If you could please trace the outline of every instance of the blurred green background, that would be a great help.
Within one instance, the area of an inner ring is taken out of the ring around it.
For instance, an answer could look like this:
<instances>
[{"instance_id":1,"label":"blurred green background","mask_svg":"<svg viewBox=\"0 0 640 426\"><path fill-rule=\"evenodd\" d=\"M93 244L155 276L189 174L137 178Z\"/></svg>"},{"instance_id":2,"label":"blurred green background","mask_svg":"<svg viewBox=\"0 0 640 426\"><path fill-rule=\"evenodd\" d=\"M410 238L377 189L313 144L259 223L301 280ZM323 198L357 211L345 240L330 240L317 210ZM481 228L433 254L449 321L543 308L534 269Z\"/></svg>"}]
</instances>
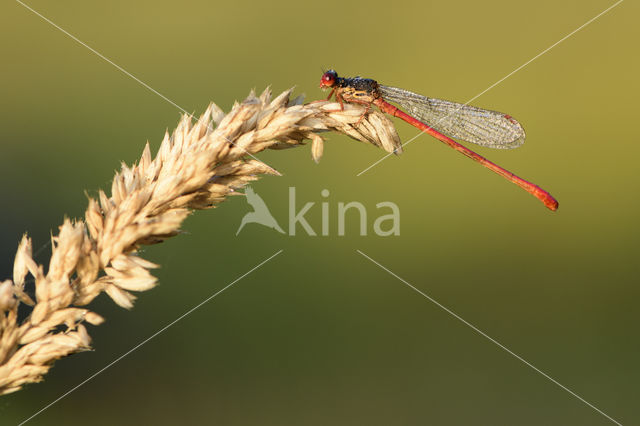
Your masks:
<instances>
[{"instance_id":1,"label":"blurred green background","mask_svg":"<svg viewBox=\"0 0 640 426\"><path fill-rule=\"evenodd\" d=\"M234 236L244 214L252 210L240 196L216 209L195 214L184 223L185 235L144 250L144 256L160 264L158 288L140 295L133 311L119 309L103 295L90 306L108 321L90 329L96 350L59 361L42 382L0 399L0 422L10 424L24 420L280 249L284 252L32 420L31 424L222 424L226 425L435 424L597 425L610 423L606 418L447 313L356 252L362 251L623 424L640 424L639 395L638 285L639 189L637 112L640 60L637 54L639 5L628 0L475 100L474 105L507 112L523 122L528 143L514 152L477 148L482 155L549 190L561 203L554 214L528 194L425 135L407 146L404 155L388 159L359 177L355 175L383 156L382 151L331 133L320 165L313 164L308 147L259 155L285 175L265 178L252 185L284 228L288 221L288 188L295 185L299 204L316 202L306 218L318 232L321 226L320 201L330 202L331 236L284 235L253 223ZM212 99L226 110L250 91L271 85L275 93L294 86L310 100L324 96L317 87L323 66L345 75L362 75L434 97L467 101L614 3L610 1L552 1L292 2L50 2L36 0L30 6L188 111L201 112ZM107 188L121 161L136 162L147 139L156 150L165 130L175 128L180 111L18 3L0 5L1 39L0 121L1 279L10 278L15 250L23 232L30 232L39 262L48 262L48 238L66 216L82 217L88 194ZM337 202L359 201L368 208L370 231L380 201L394 201L402 211L400 237L359 236L355 214L346 221L347 236L336 236ZM403 141L418 131L398 122Z\"/></svg>"}]
</instances>

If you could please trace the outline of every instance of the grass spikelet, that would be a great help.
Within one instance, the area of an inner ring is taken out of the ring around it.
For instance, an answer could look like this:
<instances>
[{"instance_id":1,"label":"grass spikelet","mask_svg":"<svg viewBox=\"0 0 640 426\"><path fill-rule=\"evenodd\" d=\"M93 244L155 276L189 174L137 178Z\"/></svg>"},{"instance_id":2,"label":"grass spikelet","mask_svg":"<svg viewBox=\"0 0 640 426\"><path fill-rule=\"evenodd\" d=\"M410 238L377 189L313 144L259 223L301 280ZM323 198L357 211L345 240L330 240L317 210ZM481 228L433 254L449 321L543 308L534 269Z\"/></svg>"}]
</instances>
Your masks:
<instances>
[{"instance_id":1,"label":"grass spikelet","mask_svg":"<svg viewBox=\"0 0 640 426\"><path fill-rule=\"evenodd\" d=\"M47 270L32 259L32 241L26 234L18 245L12 280L0 281L0 395L19 390L24 384L41 381L56 359L90 348L90 339L85 324L99 325L104 321L101 316L83 307L104 291L120 307L133 308L135 294L155 287L156 279L150 272L156 265L139 257L137 251L140 246L160 242L178 234L181 224L192 211L214 207L247 184L265 174L278 175L277 171L255 158L255 154L266 149L279 149L301 146L310 138L312 158L319 162L324 148L323 132L335 131L392 152L400 153L401 145L392 123L381 113L374 111L365 115L362 107L346 103L342 112L338 104L325 101L302 104L302 98L290 99L291 89L272 99L268 89L258 96L253 93L226 114L213 103L194 124L191 116L183 115L172 135L166 134L154 159L147 143L138 163L132 166L123 165L113 178L110 197L101 190L97 200L90 197L84 220L65 220L52 240L52 253ZM34 308L22 322L18 323L18 308L21 303ZM28 277L35 282L35 294L28 295L24 287Z\"/></svg>"}]
</instances>

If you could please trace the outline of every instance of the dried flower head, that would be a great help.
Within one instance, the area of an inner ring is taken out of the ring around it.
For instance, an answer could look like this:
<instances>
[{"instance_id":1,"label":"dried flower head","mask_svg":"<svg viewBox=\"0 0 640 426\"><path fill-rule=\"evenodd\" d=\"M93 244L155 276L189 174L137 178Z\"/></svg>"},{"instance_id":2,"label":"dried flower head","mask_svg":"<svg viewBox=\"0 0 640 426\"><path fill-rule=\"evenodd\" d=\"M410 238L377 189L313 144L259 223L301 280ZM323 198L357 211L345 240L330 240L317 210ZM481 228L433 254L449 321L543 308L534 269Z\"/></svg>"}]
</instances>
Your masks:
<instances>
[{"instance_id":1,"label":"dried flower head","mask_svg":"<svg viewBox=\"0 0 640 426\"><path fill-rule=\"evenodd\" d=\"M138 256L137 250L141 245L157 243L177 234L183 220L194 210L214 207L248 183L265 174L279 175L277 171L255 158L254 154L267 149L279 149L301 146L310 138L312 158L319 162L324 148L323 132L336 131L391 152L401 153L401 144L393 125L381 112L370 112L365 115L362 107L346 103L341 111L338 104L325 101L303 104L301 97L290 100L291 89L272 99L268 89L259 96L252 93L241 103L235 105L227 115L213 103L194 124L190 116L183 116L174 132L165 136L156 156L152 159L148 143L138 163L130 167L123 164L113 180L110 197L100 190L98 200L89 199L84 221L66 219L52 239L52 253L47 272L33 260L31 240L25 235L19 245L15 259L13 278L0 283L0 395L16 391L24 384L41 380L56 359L90 348L90 338L83 323L99 325L104 319L84 307L103 291L122 307L131 308L135 299L134 293L155 287L156 279L149 271L158 266ZM33 306L31 313L22 323L18 323L18 307L20 303ZM24 292L28 275L35 283L35 298Z\"/></svg>"}]
</instances>

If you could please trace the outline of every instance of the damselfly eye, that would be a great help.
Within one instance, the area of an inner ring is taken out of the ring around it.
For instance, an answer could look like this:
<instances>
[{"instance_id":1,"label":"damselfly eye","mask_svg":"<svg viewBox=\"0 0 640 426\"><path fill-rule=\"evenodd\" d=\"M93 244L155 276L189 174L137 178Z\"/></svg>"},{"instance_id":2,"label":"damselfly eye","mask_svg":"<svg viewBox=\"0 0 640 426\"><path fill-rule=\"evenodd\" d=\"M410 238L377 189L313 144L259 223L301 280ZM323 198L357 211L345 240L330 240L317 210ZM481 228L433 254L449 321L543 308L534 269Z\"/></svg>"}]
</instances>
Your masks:
<instances>
[{"instance_id":1,"label":"damselfly eye","mask_svg":"<svg viewBox=\"0 0 640 426\"><path fill-rule=\"evenodd\" d=\"M321 81L321 86L323 86L332 87L335 83L337 77L337 73L333 70L329 70L323 74Z\"/></svg>"}]
</instances>

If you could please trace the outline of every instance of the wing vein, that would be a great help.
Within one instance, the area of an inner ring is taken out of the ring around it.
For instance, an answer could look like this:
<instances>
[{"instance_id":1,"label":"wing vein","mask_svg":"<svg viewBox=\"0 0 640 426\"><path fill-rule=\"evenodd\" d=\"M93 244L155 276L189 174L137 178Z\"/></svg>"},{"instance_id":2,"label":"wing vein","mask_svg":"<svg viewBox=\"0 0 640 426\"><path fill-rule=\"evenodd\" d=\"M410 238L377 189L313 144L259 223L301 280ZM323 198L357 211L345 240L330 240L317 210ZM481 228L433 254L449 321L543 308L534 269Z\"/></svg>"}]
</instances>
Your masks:
<instances>
[{"instance_id":1,"label":"wing vein","mask_svg":"<svg viewBox=\"0 0 640 426\"><path fill-rule=\"evenodd\" d=\"M451 137L456 138L479 145L493 148L504 149L516 148L524 143L525 133L520 123L511 117L503 113L440 99L430 98L403 89L387 86L380 86L380 92L385 100L397 104L406 112L438 131Z\"/></svg>"}]
</instances>

